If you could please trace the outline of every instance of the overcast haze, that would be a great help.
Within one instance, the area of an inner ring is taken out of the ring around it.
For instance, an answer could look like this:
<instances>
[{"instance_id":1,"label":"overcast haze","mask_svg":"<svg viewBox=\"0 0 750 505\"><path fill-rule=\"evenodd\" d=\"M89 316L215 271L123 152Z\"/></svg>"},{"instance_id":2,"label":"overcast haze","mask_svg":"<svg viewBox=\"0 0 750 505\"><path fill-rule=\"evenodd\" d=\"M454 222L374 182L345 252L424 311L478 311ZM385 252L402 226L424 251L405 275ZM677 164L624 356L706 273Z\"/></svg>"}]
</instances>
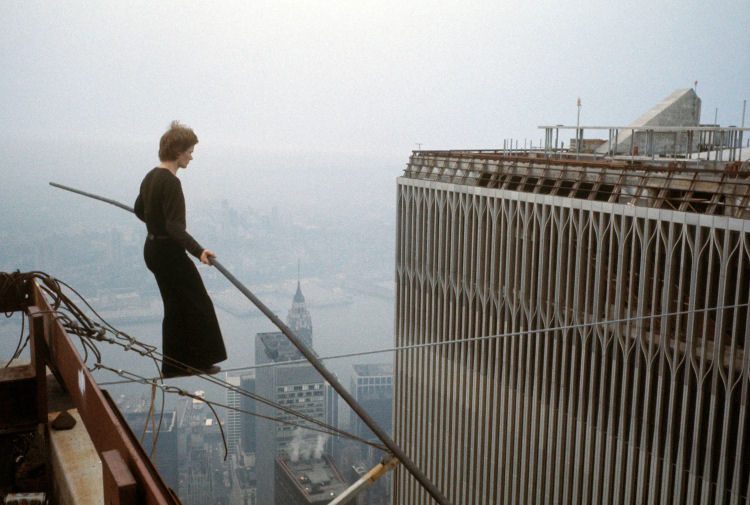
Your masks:
<instances>
[{"instance_id":1,"label":"overcast haze","mask_svg":"<svg viewBox=\"0 0 750 505\"><path fill-rule=\"evenodd\" d=\"M703 104L703 122L713 122L715 108L721 124L740 124L743 99L750 98L750 4L746 1L518 2L257 1L251 2L41 2L0 0L0 214L9 218L0 228L15 232L22 226L64 227L75 217L83 228L93 226L82 218L116 219L98 205L47 187L50 179L132 204L144 173L156 164L158 139L173 118L194 127L200 139L191 168L180 174L188 203L188 227L199 237L206 233L193 227L200 200L227 199L234 207L297 213L316 226L320 219L345 219L347 224L366 228L376 221L395 224L395 182L413 149L500 148L505 138L540 142L543 124L576 124L576 98L582 99L581 124L628 124L675 89L691 87L696 79Z\"/></svg>"},{"instance_id":2,"label":"overcast haze","mask_svg":"<svg viewBox=\"0 0 750 505\"><path fill-rule=\"evenodd\" d=\"M690 1L564 2L503 1L487 2L289 1L217 2L40 2L7 0L0 3L0 44L2 53L0 129L4 137L151 140L158 137L172 118L180 118L198 130L202 145L238 145L262 151L378 154L405 158L418 141L426 149L500 146L504 137L541 139L540 124L575 123L576 97L583 99L582 124L626 124L676 88L688 88L697 80L704 121L712 121L717 106L721 124L739 124L743 99L750 95L750 5L744 0L720 2Z\"/></svg>"}]
</instances>

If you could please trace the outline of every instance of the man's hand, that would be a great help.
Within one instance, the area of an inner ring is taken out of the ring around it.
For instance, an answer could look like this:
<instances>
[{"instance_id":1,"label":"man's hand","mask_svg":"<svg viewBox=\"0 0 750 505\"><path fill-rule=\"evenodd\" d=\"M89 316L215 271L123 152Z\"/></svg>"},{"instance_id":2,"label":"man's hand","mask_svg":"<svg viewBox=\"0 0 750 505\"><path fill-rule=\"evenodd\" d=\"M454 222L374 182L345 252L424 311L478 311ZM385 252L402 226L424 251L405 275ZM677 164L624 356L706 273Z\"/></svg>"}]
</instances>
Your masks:
<instances>
[{"instance_id":1,"label":"man's hand","mask_svg":"<svg viewBox=\"0 0 750 505\"><path fill-rule=\"evenodd\" d=\"M211 251L205 248L201 254L200 259L201 263L209 265L211 265L211 259L215 257L215 254Z\"/></svg>"}]
</instances>

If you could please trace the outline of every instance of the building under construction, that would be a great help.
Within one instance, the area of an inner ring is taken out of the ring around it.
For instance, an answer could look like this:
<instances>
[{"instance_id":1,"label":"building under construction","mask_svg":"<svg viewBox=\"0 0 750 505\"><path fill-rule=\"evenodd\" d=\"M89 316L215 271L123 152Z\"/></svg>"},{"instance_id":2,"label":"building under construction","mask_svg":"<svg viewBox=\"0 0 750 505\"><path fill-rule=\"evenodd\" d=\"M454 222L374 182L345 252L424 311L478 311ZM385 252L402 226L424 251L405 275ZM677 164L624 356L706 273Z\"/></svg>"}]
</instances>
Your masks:
<instances>
[{"instance_id":1,"label":"building under construction","mask_svg":"<svg viewBox=\"0 0 750 505\"><path fill-rule=\"evenodd\" d=\"M413 151L403 176L398 179L396 345L394 437L453 504L608 503L750 503L750 415L750 357L744 352L750 341L750 170L742 146L746 129L698 125L700 102L692 89L675 93L633 125L622 127L545 127L545 143L537 150ZM407 474L398 471L393 502L414 505L434 502ZM586 136L595 130L606 130L607 138L592 143ZM562 132L573 132L567 149L562 146Z\"/></svg>"}]
</instances>

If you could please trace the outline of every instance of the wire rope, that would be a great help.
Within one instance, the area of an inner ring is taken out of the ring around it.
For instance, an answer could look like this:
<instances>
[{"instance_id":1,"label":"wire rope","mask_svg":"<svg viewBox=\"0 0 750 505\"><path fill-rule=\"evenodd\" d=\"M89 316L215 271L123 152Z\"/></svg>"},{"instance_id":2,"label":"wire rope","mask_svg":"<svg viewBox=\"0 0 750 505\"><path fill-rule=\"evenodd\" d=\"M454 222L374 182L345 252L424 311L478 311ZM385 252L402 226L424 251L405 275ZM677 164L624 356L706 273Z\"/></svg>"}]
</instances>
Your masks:
<instances>
[{"instance_id":1,"label":"wire rope","mask_svg":"<svg viewBox=\"0 0 750 505\"><path fill-rule=\"evenodd\" d=\"M499 339L531 335L552 332L567 331L603 325L615 325L637 321L693 314L695 313L734 309L750 306L750 303L738 304L671 312L598 321L553 327L510 332L434 342L429 342L351 353L332 355L317 358L322 361L411 350L416 349L460 344L486 340ZM306 360L292 360L279 363L267 363L226 369L225 372L238 372L298 363L306 363ZM103 382L99 385L119 384L124 382L118 381L116 382Z\"/></svg>"},{"instance_id":2,"label":"wire rope","mask_svg":"<svg viewBox=\"0 0 750 505\"><path fill-rule=\"evenodd\" d=\"M78 336L81 341L84 354L84 362L88 361L89 352L94 356L96 363L90 370L105 368L101 363L101 353L91 340L117 345L127 351L134 351L153 360L155 364L166 361L192 375L198 375L200 370L163 355L155 347L141 342L129 335L118 330L95 311L82 294L67 284L44 273L39 271L26 274L26 278L38 279L43 285L42 289L52 300L53 310L50 311L67 331ZM356 436L328 424L315 418L214 377L201 375L199 377L220 387L229 390L308 422L343 437L352 438ZM71 290L95 315L103 324L92 321L73 301L62 292L61 285ZM164 379L160 376L152 379L152 382ZM125 382L142 382L136 378ZM373 445L385 450L383 446ZM115 336L107 336L108 332ZM360 442L366 442L363 438Z\"/></svg>"},{"instance_id":3,"label":"wire rope","mask_svg":"<svg viewBox=\"0 0 750 505\"><path fill-rule=\"evenodd\" d=\"M202 397L197 397L204 403L224 408L235 412L249 415L266 420L334 436L339 436L353 440L383 451L388 451L385 446L368 440L353 434L347 433L339 430L315 428L315 427L290 421L281 417L274 417L243 409L219 402L206 399ZM135 382L140 383L161 389L167 393L173 393L182 396L186 396L195 397L183 389L157 382L155 379L143 377L129 371L121 369L115 369L101 364L96 367L111 372L124 377L128 376L131 377L130 382Z\"/></svg>"}]
</instances>

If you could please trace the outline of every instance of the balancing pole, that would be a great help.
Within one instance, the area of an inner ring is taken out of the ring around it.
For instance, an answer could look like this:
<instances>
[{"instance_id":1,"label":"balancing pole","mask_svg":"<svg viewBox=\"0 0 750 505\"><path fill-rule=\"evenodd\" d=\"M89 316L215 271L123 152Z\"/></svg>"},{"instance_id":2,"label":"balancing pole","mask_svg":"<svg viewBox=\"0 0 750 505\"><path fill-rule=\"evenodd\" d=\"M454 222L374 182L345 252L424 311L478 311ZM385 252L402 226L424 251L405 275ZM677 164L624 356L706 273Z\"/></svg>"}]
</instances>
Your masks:
<instances>
[{"instance_id":1,"label":"balancing pole","mask_svg":"<svg viewBox=\"0 0 750 505\"><path fill-rule=\"evenodd\" d=\"M220 272L268 318L269 318L352 409L379 439L404 466L409 472L440 505L450 505L450 503L405 453L358 403L354 398L316 356L294 333L286 324L282 321L258 298L214 257L209 259L211 264L217 268ZM124 210L134 213L133 208L114 200L59 184L50 182L51 186L114 205Z\"/></svg>"}]
</instances>

